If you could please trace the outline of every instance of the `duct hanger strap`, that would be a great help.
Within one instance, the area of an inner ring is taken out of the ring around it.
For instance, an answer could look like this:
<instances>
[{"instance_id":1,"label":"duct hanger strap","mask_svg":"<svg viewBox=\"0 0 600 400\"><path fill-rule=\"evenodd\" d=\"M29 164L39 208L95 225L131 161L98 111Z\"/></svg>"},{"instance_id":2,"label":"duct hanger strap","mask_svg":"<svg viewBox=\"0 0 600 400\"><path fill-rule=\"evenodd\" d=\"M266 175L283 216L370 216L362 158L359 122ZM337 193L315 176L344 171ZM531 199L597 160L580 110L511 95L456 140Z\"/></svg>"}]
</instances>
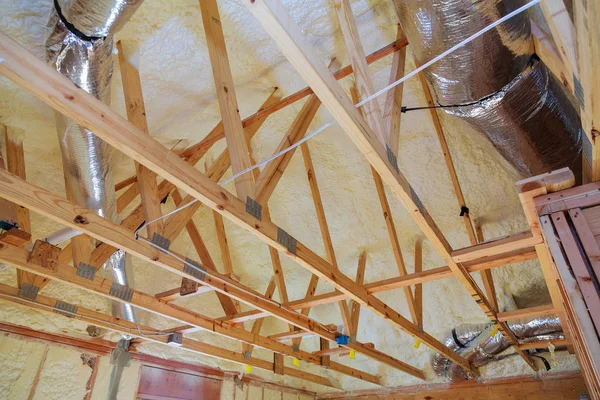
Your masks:
<instances>
[{"instance_id":1,"label":"duct hanger strap","mask_svg":"<svg viewBox=\"0 0 600 400\"><path fill-rule=\"evenodd\" d=\"M89 36L82 32L69 22L63 14L61 9L58 3L58 0L54 0L54 6L57 13L61 21L71 33L72 33L80 39L84 41L90 42L92 43L98 40L102 40L106 39L106 36Z\"/></svg>"},{"instance_id":2,"label":"duct hanger strap","mask_svg":"<svg viewBox=\"0 0 600 400\"><path fill-rule=\"evenodd\" d=\"M452 329L452 337L456 345L460 347L458 348L466 348L466 345L461 342L458 338L458 337L456 333L456 329Z\"/></svg>"}]
</instances>

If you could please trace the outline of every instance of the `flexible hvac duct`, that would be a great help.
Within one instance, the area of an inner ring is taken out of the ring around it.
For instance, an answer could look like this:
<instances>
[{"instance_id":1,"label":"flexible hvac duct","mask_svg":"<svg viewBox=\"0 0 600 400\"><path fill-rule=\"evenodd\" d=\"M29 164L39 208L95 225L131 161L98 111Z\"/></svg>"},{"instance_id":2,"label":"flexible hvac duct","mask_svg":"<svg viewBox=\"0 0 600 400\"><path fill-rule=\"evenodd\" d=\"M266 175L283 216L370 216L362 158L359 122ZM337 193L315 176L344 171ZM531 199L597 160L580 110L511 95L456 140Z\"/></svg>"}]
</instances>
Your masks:
<instances>
[{"instance_id":1,"label":"flexible hvac duct","mask_svg":"<svg viewBox=\"0 0 600 400\"><path fill-rule=\"evenodd\" d=\"M511 346L499 330L492 336L493 324L476 324L456 327L452 331L452 335L445 339L444 344L453 350L459 353L476 367L480 367L504 357L498 355ZM510 329L520 342L530 342L556 340L565 338L557 316L546 316L537 318L508 323ZM455 382L473 378L470 372L438 353L434 357L432 363L435 373L440 376L446 376L450 381Z\"/></svg>"},{"instance_id":2,"label":"flexible hvac duct","mask_svg":"<svg viewBox=\"0 0 600 400\"><path fill-rule=\"evenodd\" d=\"M55 7L51 13L47 27L46 50L47 60L62 74L68 77L78 86L107 104L110 102L110 87L113 65L112 59L113 45L112 35L129 19L143 0L54 0ZM112 174L112 148L88 130L62 115L57 114L57 128L62 154L66 184L70 189L73 201L79 205L94 211L98 214L115 222L120 222L116 209L116 199ZM116 281L124 285L131 286L130 260L122 250L117 250L103 266L103 270L110 271ZM131 306L114 304L113 310L114 315L134 322L135 317Z\"/></svg>"},{"instance_id":3,"label":"flexible hvac duct","mask_svg":"<svg viewBox=\"0 0 600 400\"><path fill-rule=\"evenodd\" d=\"M577 112L564 92L559 81L534 57L529 18L525 12L499 25L426 69L424 73L438 103L442 105L457 105L478 102L469 106L451 107L444 110L463 119L489 139L497 150L525 177L568 166L576 173L581 170L581 144L582 132ZM457 0L393 0L401 23L419 65L424 63L524 4L521 0L481 0L476 2Z\"/></svg>"}]
</instances>

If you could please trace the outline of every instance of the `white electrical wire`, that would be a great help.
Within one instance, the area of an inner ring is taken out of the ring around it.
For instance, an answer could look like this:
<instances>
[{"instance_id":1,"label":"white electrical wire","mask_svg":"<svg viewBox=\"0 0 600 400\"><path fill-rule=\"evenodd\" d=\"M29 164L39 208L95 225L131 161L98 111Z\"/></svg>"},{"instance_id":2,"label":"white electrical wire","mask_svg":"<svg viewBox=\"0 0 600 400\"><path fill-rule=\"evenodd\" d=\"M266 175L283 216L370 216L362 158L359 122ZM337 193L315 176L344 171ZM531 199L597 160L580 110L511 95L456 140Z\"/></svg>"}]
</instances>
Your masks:
<instances>
[{"instance_id":1,"label":"white electrical wire","mask_svg":"<svg viewBox=\"0 0 600 400\"><path fill-rule=\"evenodd\" d=\"M460 42L404 76L356 104L355 107L358 108L371 101L419 73L430 66L492 29L516 15L517 15L537 4L542 0L533 0L506 15ZM221 187L233 181L237 178L257 168L266 164L301 145L335 123L336 119L332 119L297 142L266 159L243 170L235 174L221 183ZM199 201L197 198L187 203L160 217L144 223L135 231L136 235L143 228L155 222L165 218L186 208Z\"/></svg>"}]
</instances>

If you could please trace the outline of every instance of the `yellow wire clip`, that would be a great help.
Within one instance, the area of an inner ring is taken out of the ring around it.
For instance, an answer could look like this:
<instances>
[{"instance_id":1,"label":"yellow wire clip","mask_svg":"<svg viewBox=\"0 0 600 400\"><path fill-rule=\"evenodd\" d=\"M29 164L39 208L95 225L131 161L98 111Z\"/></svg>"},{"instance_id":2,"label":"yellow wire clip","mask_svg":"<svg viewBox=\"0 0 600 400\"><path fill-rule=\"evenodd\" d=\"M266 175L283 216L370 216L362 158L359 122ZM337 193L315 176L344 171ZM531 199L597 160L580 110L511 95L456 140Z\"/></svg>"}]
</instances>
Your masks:
<instances>
[{"instance_id":1,"label":"yellow wire clip","mask_svg":"<svg viewBox=\"0 0 600 400\"><path fill-rule=\"evenodd\" d=\"M295 356L293 359L293 365L295 366L299 366L299 361Z\"/></svg>"},{"instance_id":2,"label":"yellow wire clip","mask_svg":"<svg viewBox=\"0 0 600 400\"><path fill-rule=\"evenodd\" d=\"M355 359L356 357L356 353L354 349L350 349L349 354L349 358L351 359Z\"/></svg>"},{"instance_id":3,"label":"yellow wire clip","mask_svg":"<svg viewBox=\"0 0 600 400\"><path fill-rule=\"evenodd\" d=\"M418 349L419 348L421 344L421 340L417 339L414 344L414 348Z\"/></svg>"},{"instance_id":4,"label":"yellow wire clip","mask_svg":"<svg viewBox=\"0 0 600 400\"><path fill-rule=\"evenodd\" d=\"M492 331L491 330L490 336L493 337L495 336L498 331L498 327L496 325Z\"/></svg>"},{"instance_id":5,"label":"yellow wire clip","mask_svg":"<svg viewBox=\"0 0 600 400\"><path fill-rule=\"evenodd\" d=\"M245 372L247 373L251 373L252 371L252 366L248 365L245 365Z\"/></svg>"}]
</instances>

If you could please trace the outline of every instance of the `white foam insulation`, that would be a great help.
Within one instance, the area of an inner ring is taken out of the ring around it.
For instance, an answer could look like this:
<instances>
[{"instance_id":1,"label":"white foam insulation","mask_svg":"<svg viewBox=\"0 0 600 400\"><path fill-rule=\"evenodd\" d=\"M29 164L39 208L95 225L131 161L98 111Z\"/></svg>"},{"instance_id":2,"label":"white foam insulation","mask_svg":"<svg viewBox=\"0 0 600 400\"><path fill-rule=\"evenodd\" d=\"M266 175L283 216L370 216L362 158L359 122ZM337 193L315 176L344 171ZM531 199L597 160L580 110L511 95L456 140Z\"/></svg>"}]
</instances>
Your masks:
<instances>
[{"instance_id":1,"label":"white foam insulation","mask_svg":"<svg viewBox=\"0 0 600 400\"><path fill-rule=\"evenodd\" d=\"M193 0L166 1L147 0L118 35L140 71L150 133L168 147L183 138L191 144L200 141L220 120L198 2ZM368 252L365 282L394 277L398 274L368 163L341 129L335 124L309 142L339 267L343 273L354 278L359 253ZM486 238L494 238L528 228L513 184L519 177L485 140L459 121L443 117L447 138L471 215L481 220ZM239 0L218 1L242 118L254 113L276 86L283 97L306 85ZM429 113L425 111L403 114L398 158L399 166L454 249L470 245ZM63 171L52 109L0 77L0 123L23 129L27 177L30 182L64 196ZM320 255L325 254L301 155L295 154L269 203L273 221ZM442 341L457 324L487 322L485 316L458 281L452 278L424 284L424 329ZM349 61L333 7L329 0L286 0L282 1L326 64L334 55L343 66ZM358 340L375 344L376 348L425 371L428 381L445 381L433 374L430 363L433 352L423 345L416 349L411 337L364 309L359 324ZM40 58L44 57L44 31L52 0L0 1L0 28ZM225 224L235 271L242 283L263 293L273 273L265 243L226 220ZM388 0L360 0L351 2L366 54L370 53L395 40L397 18ZM493 269L500 308L505 307L504 295L526 296L542 303L549 301L537 260ZM0 301L0 320L42 329L86 335L85 324ZM252 157L260 161L270 156L303 104L303 100L270 116L252 141ZM135 261L134 288L152 294L179 286L180 278L146 262ZM387 191L408 271L414 268L414 242L423 236L394 195ZM356 359L340 358L339 362L381 376L386 386L418 384L422 381L358 354ZM111 305L104 299L53 281L41 293L107 313ZM158 345L139 345L138 349L158 356L202 363L230 370L244 370L240 365ZM290 299L303 298L311 274L289 259L281 257ZM193 217L218 268L222 266L211 210L204 207ZM533 373L519 357L511 357L482 369L483 376L495 377ZM176 303L212 317L224 315L214 293L183 299ZM329 377L346 390L374 388L372 384L301 362L300 369ZM391 55L369 66L376 89L387 85L391 60ZM426 105L418 79L410 79L404 87L404 104L412 106ZM333 389L257 370L252 372L266 379L321 392ZM323 323L342 323L336 304L315 307L309 316ZM116 54L111 107L125 116L122 86ZM62 226L32 213L33 238L41 238ZM403 292L396 290L376 295L390 306L409 317ZM240 343L201 331L189 336L239 352ZM134 173L133 161L116 153L115 183ZM159 328L177 326L177 322L140 312L140 322ZM424 249L424 270L445 264L425 240ZM172 247L197 260L197 256L185 232L174 243ZM578 369L574 356L558 354L552 370ZM223 151L224 143L217 144L197 166L202 172ZM262 329L263 336L285 331L286 325L270 317ZM0 282L16 285L15 270L9 266L0 271ZM323 106L311 126L313 130L331 118ZM317 350L317 338L304 339L303 348L308 351ZM70 363L70 355L51 353L56 363ZM253 356L271 360L271 352L256 349ZM330 291L332 287L321 282L316 293ZM409 49L407 70L415 69ZM340 82L347 89L352 81L350 76ZM46 386L62 383L43 378ZM174 208L170 198L162 211ZM0 381L13 380L5 375Z\"/></svg>"}]
</instances>

